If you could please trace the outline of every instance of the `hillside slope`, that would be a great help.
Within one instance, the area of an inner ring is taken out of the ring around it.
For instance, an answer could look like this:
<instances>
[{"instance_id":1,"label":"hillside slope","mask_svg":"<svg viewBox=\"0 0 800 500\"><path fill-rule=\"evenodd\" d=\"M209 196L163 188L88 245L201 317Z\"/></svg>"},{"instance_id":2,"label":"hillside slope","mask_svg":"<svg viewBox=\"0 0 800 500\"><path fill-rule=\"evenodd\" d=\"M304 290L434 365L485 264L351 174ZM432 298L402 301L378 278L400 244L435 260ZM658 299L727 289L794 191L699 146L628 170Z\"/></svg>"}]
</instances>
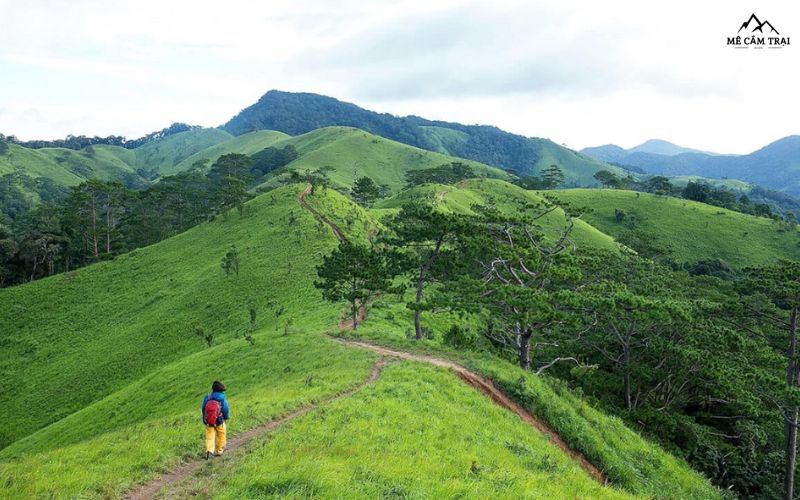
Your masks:
<instances>
[{"instance_id":1,"label":"hillside slope","mask_svg":"<svg viewBox=\"0 0 800 500\"><path fill-rule=\"evenodd\" d=\"M9 142L0 154L0 176L7 174L23 174L34 182L14 182L15 189L21 191L25 198L36 204L49 187L35 181L39 179L49 179L62 192L87 180L118 181L131 188L146 186L149 181L163 175L175 174L179 171L175 166L187 157L233 137L220 129L196 128L155 139L134 149L128 149L118 146L99 144L86 147L80 150L64 148L30 148Z\"/></svg>"},{"instance_id":2,"label":"hillside slope","mask_svg":"<svg viewBox=\"0 0 800 500\"><path fill-rule=\"evenodd\" d=\"M135 164L138 168L142 168L153 171L159 175L170 175L181 170L174 167L185 159L199 152L233 138L230 134L220 129L214 128L198 128L170 135L162 139L147 143L134 149L135 157Z\"/></svg>"},{"instance_id":3,"label":"hillside slope","mask_svg":"<svg viewBox=\"0 0 800 500\"><path fill-rule=\"evenodd\" d=\"M424 200L457 213L474 213L472 209L473 205L490 206L507 213L517 215L535 213L528 207L549 204L547 200L535 193L498 179L474 179L461 182L456 186L428 184L407 190L394 197L382 201L376 205L376 209L395 209L410 201ZM619 246L612 237L605 234L583 220L577 219L570 238L576 246L618 251ZM563 210L559 208L537 221L546 236L557 237L567 224L567 219Z\"/></svg>"},{"instance_id":4,"label":"hillside slope","mask_svg":"<svg viewBox=\"0 0 800 500\"><path fill-rule=\"evenodd\" d=\"M164 170L167 173L174 173L187 170L195 163L199 161L208 160L211 164L222 155L234 153L252 155L265 148L273 145L279 141L290 137L289 135L274 131L265 130L261 131L257 131L235 137L229 135L229 138L210 147L201 150L185 158L172 167Z\"/></svg>"},{"instance_id":5,"label":"hillside slope","mask_svg":"<svg viewBox=\"0 0 800 500\"><path fill-rule=\"evenodd\" d=\"M557 199L577 206L591 208L584 216L585 220L600 230L635 249L644 250L641 245L660 252L679 262L694 262L705 259L720 258L735 266L748 266L770 263L780 258L800 259L800 233L796 228L790 229L771 219L756 217L692 201L663 196L619 190L572 189L568 190L548 191ZM617 221L616 210L622 210L624 214L622 220Z\"/></svg>"},{"instance_id":6,"label":"hillside slope","mask_svg":"<svg viewBox=\"0 0 800 500\"><path fill-rule=\"evenodd\" d=\"M507 178L507 174L500 170L474 161L464 160L410 146L356 129L345 127L327 127L276 143L276 147L292 143L301 156L285 168L300 171L325 167L330 167L329 176L335 184L345 187L351 187L355 173L371 177L377 184L384 184L394 191L406 186L405 175L408 171L436 167L456 161L460 161L472 167L476 175L486 177Z\"/></svg>"},{"instance_id":7,"label":"hillside slope","mask_svg":"<svg viewBox=\"0 0 800 500\"><path fill-rule=\"evenodd\" d=\"M136 175L134 166L127 161L133 159L130 151L114 146L92 146L79 151L63 148L53 148L31 149L8 143L8 149L4 154L0 154L0 175L19 171L32 177L45 177L51 179L57 184L64 186L76 185L86 179L117 180L123 179L127 175Z\"/></svg>"},{"instance_id":8,"label":"hillside slope","mask_svg":"<svg viewBox=\"0 0 800 500\"><path fill-rule=\"evenodd\" d=\"M16 171L20 171L32 177L47 177L61 185L70 186L89 179L114 180L124 180L126 175L138 175L137 169L149 170L158 175L174 173L179 170L173 167L190 156L233 137L220 129L208 128L198 128L166 136L133 149L127 149L119 146L95 145L79 150L64 148L47 148L33 149L10 143L6 152L0 155L0 175Z\"/></svg>"},{"instance_id":9,"label":"hillside slope","mask_svg":"<svg viewBox=\"0 0 800 500\"><path fill-rule=\"evenodd\" d=\"M192 457L199 446L197 405L211 379L225 379L234 411L230 429L234 435L307 404L312 404L361 383L373 367L375 355L329 341L321 334L339 322L342 305L325 303L313 287L314 267L337 243L331 229L297 204L303 186L292 185L261 195L247 204L246 214L204 224L178 236L111 261L0 292L0 322L11 327L0 333L0 370L8 384L0 397L0 404L19 417L4 428L0 470L9 496L114 497ZM520 398L608 473L614 486L602 486L541 435L441 369L423 368L403 362L386 368L386 377L358 394L315 410L276 432L276 437L233 457L222 472L228 477L215 494L232 496L307 495L341 496L354 491L361 496L408 494L424 495L517 496L543 491L551 495L622 498L630 495L717 498L719 493L684 464L569 393L553 388L548 379L525 373L506 362L478 353L470 363L507 389L526 379ZM353 238L365 238L370 215L333 190L317 190L306 202L331 219L355 218ZM219 259L235 242L241 261L238 276L224 276ZM258 314L254 325L249 326L250 307ZM378 323L381 329L394 329L389 323ZM385 457L406 457L397 462Z\"/></svg>"},{"instance_id":10,"label":"hillside slope","mask_svg":"<svg viewBox=\"0 0 800 500\"><path fill-rule=\"evenodd\" d=\"M295 147L299 155L297 159L286 166L285 170L305 171L326 168L331 181L339 187L348 188L352 185L354 172L359 176L369 176L378 184L384 184L394 191L405 186L405 173L411 170L435 167L456 161L460 161L472 167L477 175L490 177L507 178L507 174L501 170L468 160L464 160L410 146L349 127L326 127L296 136L289 136L279 132L262 130L248 133L231 139L194 155L177 165L176 170L186 170L196 161L207 159L212 162L224 154L237 153L250 155L268 147L280 148L290 145ZM276 180L266 181L269 186L276 186Z\"/></svg>"},{"instance_id":11,"label":"hillside slope","mask_svg":"<svg viewBox=\"0 0 800 500\"><path fill-rule=\"evenodd\" d=\"M604 169L624 174L623 170L572 151L546 139L526 137L509 133L493 126L471 125L429 120L414 116L402 117L369 111L355 105L317 94L283 92L272 90L260 98L258 102L243 110L222 127L236 136L256 130L277 130L293 135L303 134L322 127L335 126L355 127L380 136L424 149L473 160L504 169L513 169L521 174L534 174L553 163L558 164L566 174L567 182L580 185L596 185L592 175L599 170Z\"/></svg>"}]
</instances>

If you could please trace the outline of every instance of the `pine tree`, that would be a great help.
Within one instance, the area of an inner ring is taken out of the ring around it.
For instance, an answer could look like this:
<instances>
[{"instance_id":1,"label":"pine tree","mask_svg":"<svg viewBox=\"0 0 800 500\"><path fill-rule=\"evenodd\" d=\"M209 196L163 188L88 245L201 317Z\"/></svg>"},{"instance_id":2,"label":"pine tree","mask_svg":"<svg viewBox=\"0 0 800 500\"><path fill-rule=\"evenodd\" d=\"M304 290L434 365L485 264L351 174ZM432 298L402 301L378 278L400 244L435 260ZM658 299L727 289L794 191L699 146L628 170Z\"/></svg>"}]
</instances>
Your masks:
<instances>
[{"instance_id":1,"label":"pine tree","mask_svg":"<svg viewBox=\"0 0 800 500\"><path fill-rule=\"evenodd\" d=\"M320 279L313 284L322 291L324 299L334 302L345 300L350 303L353 329L357 329L359 321L358 317L359 309L366 308L369 302L378 294L385 291L392 291L392 281L388 263L385 255L374 249L342 240L334 251L323 259L323 263L317 267L317 272Z\"/></svg>"},{"instance_id":2,"label":"pine tree","mask_svg":"<svg viewBox=\"0 0 800 500\"><path fill-rule=\"evenodd\" d=\"M352 197L357 203L364 207L370 207L381 194L381 188L369 177L365 176L356 179L352 189Z\"/></svg>"}]
</instances>

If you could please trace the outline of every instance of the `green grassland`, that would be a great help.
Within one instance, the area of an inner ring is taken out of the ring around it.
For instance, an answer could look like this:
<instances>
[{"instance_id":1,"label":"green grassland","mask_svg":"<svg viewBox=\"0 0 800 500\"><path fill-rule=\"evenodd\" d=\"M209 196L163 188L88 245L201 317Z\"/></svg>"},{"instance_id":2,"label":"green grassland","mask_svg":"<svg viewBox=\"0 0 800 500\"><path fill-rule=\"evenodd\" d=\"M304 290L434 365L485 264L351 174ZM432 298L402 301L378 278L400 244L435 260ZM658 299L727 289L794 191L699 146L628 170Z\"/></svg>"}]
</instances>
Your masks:
<instances>
[{"instance_id":1,"label":"green grassland","mask_svg":"<svg viewBox=\"0 0 800 500\"><path fill-rule=\"evenodd\" d=\"M171 135L145 144L135 149L127 149L119 146L103 145L93 145L80 150L75 150L64 148L49 148L33 149L9 143L7 152L0 154L0 175L16 172L20 172L34 178L47 177L60 186L75 186L86 180L95 179L110 181L132 182L136 184L145 184L144 176L148 177L172 174L178 172L175 166L187 157L221 142L231 138L230 134L219 129L211 128L189 130ZM36 192L25 189L25 193L33 200L38 202L38 196Z\"/></svg>"},{"instance_id":2,"label":"green grassland","mask_svg":"<svg viewBox=\"0 0 800 500\"><path fill-rule=\"evenodd\" d=\"M432 150L444 154L449 154L449 148L452 149L455 147L462 147L469 141L469 135L464 132L446 127L432 126L420 126L419 128L423 135L430 145Z\"/></svg>"},{"instance_id":3,"label":"green grassland","mask_svg":"<svg viewBox=\"0 0 800 500\"><path fill-rule=\"evenodd\" d=\"M348 498L631 498L625 491L600 486L543 435L532 431L529 426L444 370L415 363L390 363L376 383L348 399L338 401L285 426L252 446L252 452L221 468L209 467L183 485L180 497L201 493L230 499L277 497L302 498L338 498L345 492Z\"/></svg>"},{"instance_id":4,"label":"green grassland","mask_svg":"<svg viewBox=\"0 0 800 500\"><path fill-rule=\"evenodd\" d=\"M483 206L492 206L505 213L517 215L525 213L532 215L539 213L551 203L539 195L499 179L475 179L462 182L457 186L429 184L404 191L396 196L383 200L376 205L376 209L397 209L405 203L416 200L425 200L447 210L459 213L471 214L474 205ZM570 238L576 246L597 248L616 251L620 246L612 238L581 219L576 219ZM537 221L547 237L557 237L567 224L567 216L561 208L557 208Z\"/></svg>"},{"instance_id":5,"label":"green grassland","mask_svg":"<svg viewBox=\"0 0 800 500\"><path fill-rule=\"evenodd\" d=\"M368 320L360 330L343 332L346 337L368 340L402 349L441 356L456 360L493 381L501 389L550 426L570 447L583 453L591 462L602 470L611 484L625 491L648 498L685 498L700 499L721 498L720 492L684 462L676 458L630 429L618 418L609 416L593 407L573 392L561 381L545 376L537 376L485 351L479 346L472 351L455 350L443 344L442 335L453 320L439 315L423 314L423 322L432 329L432 338L421 341L410 340L402 329L412 321L411 313L400 304L383 301L373 308Z\"/></svg>"},{"instance_id":6,"label":"green grassland","mask_svg":"<svg viewBox=\"0 0 800 500\"><path fill-rule=\"evenodd\" d=\"M231 139L231 135L221 129L213 128L198 128L171 135L158 140L147 143L135 149L135 166L153 170L162 175L170 175L181 170L174 167L187 158L199 152Z\"/></svg>"},{"instance_id":7,"label":"green grassland","mask_svg":"<svg viewBox=\"0 0 800 500\"><path fill-rule=\"evenodd\" d=\"M31 149L13 144L8 144L8 151L0 157L0 175L20 171L32 177L46 177L52 179L56 184L67 186L77 185L85 179L119 180L125 174L134 173L135 169L122 158L129 156L115 150L127 151L122 148L110 146L95 146L78 151L64 148L53 148Z\"/></svg>"},{"instance_id":8,"label":"green grassland","mask_svg":"<svg viewBox=\"0 0 800 500\"><path fill-rule=\"evenodd\" d=\"M330 229L297 204L301 185L289 185L259 196L247 204L244 216L234 212L157 244L77 271L0 291L1 352L0 371L7 385L0 395L0 405L16 417L3 426L0 474L8 497L113 497L199 453L200 445L199 400L212 379L226 380L233 413L230 431L235 434L296 407L353 386L367 377L374 355L331 342L322 334L335 330L345 305L325 303L313 286L314 268L337 243ZM461 354L463 361L486 375L540 417L605 471L614 486L603 488L541 436L445 371L404 363L389 366L379 382L352 396L322 407L279 430L245 454L214 464L222 478L210 494L226 497L319 496L510 497L622 497L715 498L719 493L686 465L597 410L548 377L538 377L481 351ZM317 189L306 201L355 240L366 240L376 218L332 189ZM403 333L409 323L403 303L385 296L383 309L373 309L361 334L386 342L410 345ZM452 199L464 207L471 198L515 206L514 196L536 197L499 181L468 181ZM219 262L231 244L236 244L242 262L239 277L223 275ZM249 305L258 312L251 343L247 341ZM437 337L420 345L453 357ZM198 327L214 335L211 347L194 333Z\"/></svg>"},{"instance_id":9,"label":"green grassland","mask_svg":"<svg viewBox=\"0 0 800 500\"><path fill-rule=\"evenodd\" d=\"M329 176L334 184L346 187L352 186L354 168L362 176L371 177L376 183L388 185L394 192L406 185L405 175L407 171L434 167L459 161L472 167L476 175L505 178L506 174L500 170L472 161L459 159L409 146L356 129L344 127L328 127L286 140L279 144L293 144L300 154L299 158L286 167L295 170L315 169L321 167L332 167Z\"/></svg>"},{"instance_id":10,"label":"green grassland","mask_svg":"<svg viewBox=\"0 0 800 500\"><path fill-rule=\"evenodd\" d=\"M735 266L759 265L773 262L779 258L800 259L800 232L770 219L756 217L688 200L622 190L571 189L547 192L559 200L577 206L590 208L583 218L601 231L620 240L635 232L646 238L648 244L664 249L669 257L679 262L695 262L703 259L720 258ZM623 210L626 215L622 222L616 222L615 209Z\"/></svg>"},{"instance_id":11,"label":"green grassland","mask_svg":"<svg viewBox=\"0 0 800 500\"><path fill-rule=\"evenodd\" d=\"M256 153L267 147L274 145L277 142L290 137L290 136L281 132L261 130L245 134L237 137L229 136L229 139L199 151L185 158L171 167L163 170L166 175L187 170L195 163L199 161L208 160L210 164L217 160L222 155L234 153L251 155Z\"/></svg>"},{"instance_id":12,"label":"green grassland","mask_svg":"<svg viewBox=\"0 0 800 500\"><path fill-rule=\"evenodd\" d=\"M228 396L232 405L229 432L234 435L300 406L339 392L360 382L371 369L371 355L314 338L298 329L287 335L268 328L254 335L255 345L239 339L200 351L168 364L60 421L0 451L0 477L4 478L4 497L11 498L52 497L57 498L101 498L116 497L136 484L178 465L184 460L198 456L202 441L199 404L211 380L222 378L229 387Z\"/></svg>"},{"instance_id":13,"label":"green grassland","mask_svg":"<svg viewBox=\"0 0 800 500\"><path fill-rule=\"evenodd\" d=\"M752 189L753 185L747 182L735 179L716 179L697 176L676 176L668 178L673 185L680 187L685 187L690 182L694 182L705 183L717 188L721 188L731 190L740 193L747 193Z\"/></svg>"},{"instance_id":14,"label":"green grassland","mask_svg":"<svg viewBox=\"0 0 800 500\"><path fill-rule=\"evenodd\" d=\"M13 381L15 391L1 391L0 402L19 417L2 428L2 442L7 444L65 416L143 376L159 366L201 349L204 342L194 334L197 326L214 335L215 342L224 342L241 335L248 322L248 306L255 306L260 326L275 326L293 318L297 328L335 324L339 309L322 302L312 284L313 267L336 243L328 228L320 228L311 215L300 209L296 201L298 185L259 197L248 205L244 217L232 213L229 221L218 219L156 245L144 248L107 262L21 286L0 290L0 317L4 326L3 352L9 354L0 361L0 371ZM239 277L224 277L219 261L233 243L240 253L241 269ZM286 309L276 319L278 308ZM340 196L331 190L328 196Z\"/></svg>"},{"instance_id":15,"label":"green grassland","mask_svg":"<svg viewBox=\"0 0 800 500\"><path fill-rule=\"evenodd\" d=\"M501 170L468 160L464 160L417 148L367 133L361 130L348 127L327 127L297 136L288 136L279 132L267 131L251 132L219 144L192 156L177 165L175 171L188 169L195 161L207 159L213 162L221 155L231 153L252 154L270 146L280 148L291 144L298 150L299 158L286 166L286 170L305 171L328 167L331 181L336 186L348 188L352 185L354 169L361 176L370 176L377 184L387 184L394 192L405 186L405 173L411 170L429 168L459 161L472 167L477 176L507 178L507 174ZM277 185L278 179L274 178L265 184L270 187Z\"/></svg>"}]
</instances>

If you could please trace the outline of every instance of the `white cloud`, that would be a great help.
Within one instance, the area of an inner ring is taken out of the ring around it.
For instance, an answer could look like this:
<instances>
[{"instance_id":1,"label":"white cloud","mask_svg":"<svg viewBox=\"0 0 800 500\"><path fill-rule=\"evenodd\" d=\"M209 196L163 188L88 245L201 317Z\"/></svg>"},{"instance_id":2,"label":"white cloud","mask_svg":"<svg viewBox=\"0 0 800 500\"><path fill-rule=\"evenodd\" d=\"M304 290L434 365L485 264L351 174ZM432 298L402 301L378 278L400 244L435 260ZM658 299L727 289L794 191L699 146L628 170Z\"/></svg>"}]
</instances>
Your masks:
<instances>
[{"instance_id":1,"label":"white cloud","mask_svg":"<svg viewBox=\"0 0 800 500\"><path fill-rule=\"evenodd\" d=\"M651 2L475 1L471 0L376 2L350 0L268 3L252 0L223 3L200 0L122 2L110 1L0 0L0 131L27 138L63 136L67 133L139 135L178 121L216 126L272 88L323 93L382 111L473 123L491 123L524 135L542 136L577 147L612 142L628 146L655 136L693 147L726 152L748 152L784 135L800 133L794 119L800 112L800 100L793 97L800 81L799 46L772 51L734 50L724 44L756 7L758 16L769 19L785 36L800 36L800 5L795 2L675 2L656 4Z\"/></svg>"}]
</instances>

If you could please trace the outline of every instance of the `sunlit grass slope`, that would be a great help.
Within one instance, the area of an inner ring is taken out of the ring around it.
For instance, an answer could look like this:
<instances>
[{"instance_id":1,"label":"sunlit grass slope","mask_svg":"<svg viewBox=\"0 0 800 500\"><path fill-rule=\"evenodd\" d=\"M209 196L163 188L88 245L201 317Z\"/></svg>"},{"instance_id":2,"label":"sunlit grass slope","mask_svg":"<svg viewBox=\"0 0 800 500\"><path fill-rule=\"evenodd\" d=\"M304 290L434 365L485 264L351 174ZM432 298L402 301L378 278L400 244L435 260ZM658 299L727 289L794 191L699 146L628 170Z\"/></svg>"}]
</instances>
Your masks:
<instances>
[{"instance_id":1,"label":"sunlit grass slope","mask_svg":"<svg viewBox=\"0 0 800 500\"><path fill-rule=\"evenodd\" d=\"M370 176L377 184L387 184L394 192L405 186L405 173L411 170L435 167L457 161L470 165L478 176L506 178L507 174L501 170L472 161L457 158L417 148L367 133L358 129L347 127L327 127L294 137L279 132L269 131L251 132L211 147L188 158L175 167L175 171L188 169L195 161L207 159L213 162L222 154L237 153L251 155L267 147L282 147L293 144L300 155L298 159L288 165L287 169L302 171L330 167L329 176L334 184L341 187L348 187L352 185L354 171L360 176ZM267 185L275 185L274 180Z\"/></svg>"},{"instance_id":2,"label":"sunlit grass slope","mask_svg":"<svg viewBox=\"0 0 800 500\"><path fill-rule=\"evenodd\" d=\"M218 128L198 128L174 134L152 142L147 143L133 150L135 154L135 166L157 171L161 175L169 175L179 171L175 166L187 158L199 152L224 142L232 138L230 134Z\"/></svg>"},{"instance_id":3,"label":"sunlit grass slope","mask_svg":"<svg viewBox=\"0 0 800 500\"><path fill-rule=\"evenodd\" d=\"M92 178L106 180L116 180L121 179L123 175L135 172L133 166L125 161L125 157L132 158L124 153L119 154L113 150L128 151L123 148L108 146L95 146L91 148L78 151L64 148L53 148L31 149L8 143L8 149L5 154L0 155L0 175L16 171L20 171L32 177L46 177L51 179L57 184L65 186L77 185L84 180Z\"/></svg>"},{"instance_id":4,"label":"sunlit grass slope","mask_svg":"<svg viewBox=\"0 0 800 500\"><path fill-rule=\"evenodd\" d=\"M279 142L275 145L294 144L301 156L286 167L297 170L314 169L322 167L331 167L330 178L337 185L348 187L352 185L354 169L358 176L370 176L377 184L386 184L395 192L406 185L405 174L411 170L430 168L458 161L471 166L477 176L507 178L506 172L473 161L461 159L417 148L367 133L361 130L347 127L327 127Z\"/></svg>"},{"instance_id":5,"label":"sunlit grass slope","mask_svg":"<svg viewBox=\"0 0 800 500\"><path fill-rule=\"evenodd\" d=\"M232 409L228 432L234 435L253 426L281 415L299 406L339 392L362 381L372 368L372 355L324 340L304 329L292 329L287 336L282 329L265 328L254 336L254 346L241 338L202 350L166 365L125 386L115 393L16 443L0 452L0 475L4 482L4 498L101 498L115 497L144 480L178 465L184 459L197 457L202 449L202 426L200 422L199 404L211 381L219 378L226 382Z\"/></svg>"},{"instance_id":6,"label":"sunlit grass slope","mask_svg":"<svg viewBox=\"0 0 800 500\"><path fill-rule=\"evenodd\" d=\"M301 186L289 186L261 196L247 204L244 217L232 212L229 220L217 219L173 238L107 262L14 288L0 289L0 322L3 326L0 343L3 353L0 370L9 387L0 392L0 404L16 417L1 428L2 444L7 444L88 405L165 364L202 349L205 342L195 333L198 328L213 336L215 345L242 335L249 321L249 305L257 309L257 327L275 327L292 320L294 328L323 327L337 322L340 308L324 303L312 284L315 264L336 244L331 231L298 206L297 195ZM239 276L225 277L219 262L231 245L236 244L241 262ZM341 196L331 190L316 196Z\"/></svg>"},{"instance_id":7,"label":"sunlit grass slope","mask_svg":"<svg viewBox=\"0 0 800 500\"><path fill-rule=\"evenodd\" d=\"M475 179L462 182L457 186L432 184L419 186L382 201L375 206L377 210L397 208L410 201L425 200L444 209L460 213L473 213L473 206L490 206L509 214L520 215L524 213L531 215L541 212L550 203L537 194L499 179ZM583 220L577 219L569 238L578 246L614 250L620 248L613 239ZM567 220L564 210L557 208L536 222L548 237L556 237L566 228Z\"/></svg>"},{"instance_id":8,"label":"sunlit grass slope","mask_svg":"<svg viewBox=\"0 0 800 500\"><path fill-rule=\"evenodd\" d=\"M234 499L275 497L304 498L626 498L633 497L619 489L601 486L542 434L534 431L516 416L496 405L448 372L425 365L404 362L389 364L376 384L349 398L320 409L280 429L253 447L253 451L223 468L211 466L177 490L184 496L204 492L217 498Z\"/></svg>"},{"instance_id":9,"label":"sunlit grass slope","mask_svg":"<svg viewBox=\"0 0 800 500\"><path fill-rule=\"evenodd\" d=\"M187 157L170 169L165 169L165 173L169 174L187 170L195 163L199 161L206 160L211 164L224 154L229 154L234 153L251 155L258 152L267 147L274 145L276 142L290 137L289 135L275 131L262 130L245 134L235 137L229 135L229 139L197 152Z\"/></svg>"},{"instance_id":10,"label":"sunlit grass slope","mask_svg":"<svg viewBox=\"0 0 800 500\"><path fill-rule=\"evenodd\" d=\"M363 328L355 332L344 332L347 336L366 339L407 350L430 353L456 360L488 378L559 434L570 447L581 452L604 473L612 485L626 492L646 498L716 499L722 497L720 492L685 462L671 455L630 429L618 418L609 416L591 405L569 389L565 383L547 376L537 376L491 354L479 346L470 350L456 350L443 344L441 334L453 320L437 317L424 319L424 324L433 328L433 338L420 341L408 340L405 330L411 323L411 314L403 305L384 300L380 307L373 308ZM543 486L526 490L524 497L539 498L538 493ZM468 425L477 434L481 428L474 416ZM564 491L544 496L540 498L563 498ZM539 449L528 456L540 457L547 451ZM579 495L575 498L593 498L593 495ZM519 498L518 493L502 497ZM512 448L514 441L505 441ZM561 487L556 480L556 489Z\"/></svg>"},{"instance_id":11,"label":"sunlit grass slope","mask_svg":"<svg viewBox=\"0 0 800 500\"><path fill-rule=\"evenodd\" d=\"M233 137L228 133L216 128L201 128L178 133L151 142L134 149L127 149L119 146L95 145L79 150L63 148L50 148L32 149L13 144L8 144L8 149L4 154L0 154L0 175L18 171L35 178L40 177L48 178L62 186L75 186L86 180L93 179L125 182L133 178L139 183L145 182L138 174L144 171L148 177L154 172L156 176L169 174L177 172L175 165L193 154Z\"/></svg>"},{"instance_id":12,"label":"sunlit grass slope","mask_svg":"<svg viewBox=\"0 0 800 500\"><path fill-rule=\"evenodd\" d=\"M586 220L605 233L622 240L634 230L646 236L648 243L667 250L669 256L680 262L691 262L711 258L720 258L736 266L758 265L773 262L779 258L800 259L800 232L796 229L788 229L771 219L756 217L688 200L628 191L604 189L574 189L548 192L557 198L577 206L584 206L593 209L583 216ZM626 217L620 222L616 222L615 209L623 210Z\"/></svg>"}]
</instances>

